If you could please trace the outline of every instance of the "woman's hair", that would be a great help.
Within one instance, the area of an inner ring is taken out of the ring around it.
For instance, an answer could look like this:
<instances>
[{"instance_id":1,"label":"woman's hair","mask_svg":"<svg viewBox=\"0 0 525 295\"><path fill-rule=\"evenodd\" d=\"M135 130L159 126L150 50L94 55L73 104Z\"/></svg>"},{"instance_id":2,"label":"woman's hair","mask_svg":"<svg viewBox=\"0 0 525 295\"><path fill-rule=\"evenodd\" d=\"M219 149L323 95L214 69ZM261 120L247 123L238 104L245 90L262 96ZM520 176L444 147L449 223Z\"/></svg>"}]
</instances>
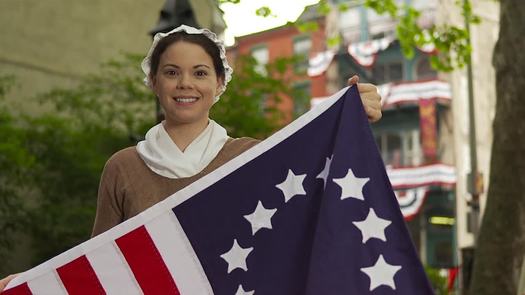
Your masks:
<instances>
[{"instance_id":1,"label":"woman's hair","mask_svg":"<svg viewBox=\"0 0 525 295\"><path fill-rule=\"evenodd\" d=\"M212 59L217 76L222 78L224 82L225 76L225 69L220 54L220 50L214 42L204 35L200 34L189 34L183 31L179 31L171 34L161 39L153 50L150 61L150 75L153 76L157 72L161 56L168 47L174 43L179 41L183 41L199 45Z\"/></svg>"}]
</instances>

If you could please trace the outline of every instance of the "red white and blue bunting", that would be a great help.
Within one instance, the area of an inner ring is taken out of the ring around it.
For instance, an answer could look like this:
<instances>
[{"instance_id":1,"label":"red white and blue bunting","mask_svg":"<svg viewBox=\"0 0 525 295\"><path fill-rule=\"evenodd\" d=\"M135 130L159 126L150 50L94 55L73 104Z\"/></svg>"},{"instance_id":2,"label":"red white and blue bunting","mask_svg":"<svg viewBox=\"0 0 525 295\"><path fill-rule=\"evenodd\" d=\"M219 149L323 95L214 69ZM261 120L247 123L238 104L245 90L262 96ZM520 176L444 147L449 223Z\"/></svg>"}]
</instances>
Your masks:
<instances>
[{"instance_id":1,"label":"red white and blue bunting","mask_svg":"<svg viewBox=\"0 0 525 295\"><path fill-rule=\"evenodd\" d=\"M433 164L424 166L400 168L387 168L387 173L398 200L402 212L405 219L409 220L419 213L429 191L431 186L439 186L447 188L451 188L455 186L456 182L456 175L454 167L446 164Z\"/></svg>"},{"instance_id":2,"label":"red white and blue bunting","mask_svg":"<svg viewBox=\"0 0 525 295\"><path fill-rule=\"evenodd\" d=\"M331 63L335 55L335 52L331 50L326 50L328 51L321 52L317 54L312 58L309 59L309 66L307 72L307 73L309 77L313 77L318 76L322 74L327 70Z\"/></svg>"},{"instance_id":3,"label":"red white and blue bunting","mask_svg":"<svg viewBox=\"0 0 525 295\"><path fill-rule=\"evenodd\" d=\"M450 85L446 82L435 80L431 80L427 81L420 81L399 83L393 84L395 83L384 84L377 87L382 98L382 103L384 109L397 105L408 104L418 104L420 100L435 99L440 103L448 104L452 97ZM311 99L311 105L312 107L318 104L329 96L324 97L315 97Z\"/></svg>"},{"instance_id":4,"label":"red white and blue bunting","mask_svg":"<svg viewBox=\"0 0 525 295\"><path fill-rule=\"evenodd\" d=\"M357 63L362 66L367 68L373 66L377 58L378 53L388 48L392 43L395 39L392 37L384 37L386 38L379 39L369 40L361 42L353 43L348 46L348 52Z\"/></svg>"},{"instance_id":5,"label":"red white and blue bunting","mask_svg":"<svg viewBox=\"0 0 525 295\"><path fill-rule=\"evenodd\" d=\"M382 100L383 108L391 107L391 106L403 104L417 104L419 100L434 99L442 103L448 103L451 99L452 95L450 86L447 82L436 80L430 80L428 81L421 81L398 83L390 83L381 85L378 87Z\"/></svg>"}]
</instances>

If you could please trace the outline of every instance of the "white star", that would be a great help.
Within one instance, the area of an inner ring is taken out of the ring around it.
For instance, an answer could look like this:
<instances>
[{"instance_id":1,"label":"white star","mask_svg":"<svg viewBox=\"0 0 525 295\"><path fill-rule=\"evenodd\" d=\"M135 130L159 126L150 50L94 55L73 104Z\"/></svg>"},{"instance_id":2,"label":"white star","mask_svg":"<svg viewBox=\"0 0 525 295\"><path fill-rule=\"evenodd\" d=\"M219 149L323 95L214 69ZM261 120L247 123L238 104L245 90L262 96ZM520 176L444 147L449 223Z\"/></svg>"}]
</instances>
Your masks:
<instances>
[{"instance_id":1,"label":"white star","mask_svg":"<svg viewBox=\"0 0 525 295\"><path fill-rule=\"evenodd\" d=\"M283 192L285 198L285 202L287 202L293 197L297 195L307 195L302 184L307 174L295 175L291 169L289 169L286 179L281 183L275 186Z\"/></svg>"},{"instance_id":2,"label":"white star","mask_svg":"<svg viewBox=\"0 0 525 295\"><path fill-rule=\"evenodd\" d=\"M261 201L259 201L253 213L243 216L250 222L252 229L253 236L259 229L264 228L272 229L271 219L277 210L278 209L266 209L263 205Z\"/></svg>"},{"instance_id":3,"label":"white star","mask_svg":"<svg viewBox=\"0 0 525 295\"><path fill-rule=\"evenodd\" d=\"M319 174L316 178L320 178L323 179L324 184L324 188L326 188L327 180L329 172L329 170L332 160L333 155L332 157L328 158L327 156L324 169Z\"/></svg>"},{"instance_id":4,"label":"white star","mask_svg":"<svg viewBox=\"0 0 525 295\"><path fill-rule=\"evenodd\" d=\"M396 289L394 279L395 274L402 268L401 266L388 264L384 259L382 255L380 255L374 266L363 268L360 270L370 277L370 292L381 285L385 285L390 287L394 290Z\"/></svg>"},{"instance_id":5,"label":"white star","mask_svg":"<svg viewBox=\"0 0 525 295\"><path fill-rule=\"evenodd\" d=\"M375 212L371 207L368 214L365 220L353 222L354 225L360 229L363 238L362 243L366 243L370 238L376 238L386 242L386 239L384 231L387 226L391 224L391 221L384 219L378 217Z\"/></svg>"},{"instance_id":6,"label":"white star","mask_svg":"<svg viewBox=\"0 0 525 295\"><path fill-rule=\"evenodd\" d=\"M235 294L236 295L253 295L254 293L254 291L245 291L243 287L241 286L243 285L239 285L239 286Z\"/></svg>"},{"instance_id":7,"label":"white star","mask_svg":"<svg viewBox=\"0 0 525 295\"><path fill-rule=\"evenodd\" d=\"M332 180L342 188L341 199L342 200L350 197L355 198L360 200L364 200L363 193L362 191L364 186L369 180L369 178L360 178L356 177L351 169L349 169L345 177L336 179L335 178Z\"/></svg>"},{"instance_id":8,"label":"white star","mask_svg":"<svg viewBox=\"0 0 525 295\"><path fill-rule=\"evenodd\" d=\"M244 248L240 247L236 239L234 241L232 248L227 252L219 256L222 258L228 263L228 273L237 268L240 268L247 271L246 259L247 257L253 249L253 247L248 248Z\"/></svg>"}]
</instances>

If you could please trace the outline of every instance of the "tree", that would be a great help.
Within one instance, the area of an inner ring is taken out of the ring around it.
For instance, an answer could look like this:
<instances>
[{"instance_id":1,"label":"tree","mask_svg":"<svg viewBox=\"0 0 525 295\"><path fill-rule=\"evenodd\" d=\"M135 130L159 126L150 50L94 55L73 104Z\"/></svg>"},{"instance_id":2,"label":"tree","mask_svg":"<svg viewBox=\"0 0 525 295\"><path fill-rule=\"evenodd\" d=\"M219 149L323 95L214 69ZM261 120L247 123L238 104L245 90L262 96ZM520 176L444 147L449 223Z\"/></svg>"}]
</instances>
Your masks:
<instances>
[{"instance_id":1,"label":"tree","mask_svg":"<svg viewBox=\"0 0 525 295\"><path fill-rule=\"evenodd\" d=\"M525 253L525 122L525 105L522 100L525 92L525 77L523 73L525 66L525 44L522 40L522 36L525 32L525 7L520 0L500 0L500 31L493 57L493 64L496 70L496 91L497 95L496 110L493 126L493 142L491 155L489 188L485 212L483 217L475 254L472 283L470 294L489 294L516 295L520 270Z\"/></svg>"}]
</instances>

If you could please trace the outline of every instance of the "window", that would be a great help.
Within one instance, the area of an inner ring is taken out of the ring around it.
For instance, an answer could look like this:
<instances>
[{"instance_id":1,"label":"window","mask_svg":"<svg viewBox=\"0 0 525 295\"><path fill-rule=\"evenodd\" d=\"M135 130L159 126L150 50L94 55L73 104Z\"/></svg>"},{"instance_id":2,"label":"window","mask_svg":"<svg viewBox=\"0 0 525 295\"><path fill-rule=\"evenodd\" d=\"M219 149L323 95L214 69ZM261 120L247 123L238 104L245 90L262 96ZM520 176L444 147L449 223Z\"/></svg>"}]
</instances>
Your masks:
<instances>
[{"instance_id":1,"label":"window","mask_svg":"<svg viewBox=\"0 0 525 295\"><path fill-rule=\"evenodd\" d=\"M391 63L376 64L372 70L372 77L376 84L382 84L390 82L397 82L403 80L403 62L393 62Z\"/></svg>"},{"instance_id":2,"label":"window","mask_svg":"<svg viewBox=\"0 0 525 295\"><path fill-rule=\"evenodd\" d=\"M258 64L256 68L256 71L262 75L267 75L266 65L268 64L269 60L269 53L267 47L263 45L260 45L255 47L251 49L251 54L257 62Z\"/></svg>"},{"instance_id":3,"label":"window","mask_svg":"<svg viewBox=\"0 0 525 295\"><path fill-rule=\"evenodd\" d=\"M295 71L298 72L304 72L307 70L309 61L309 55L311 48L311 40L309 36L303 36L294 39L293 46L294 55L298 56L299 57L299 61L298 62L295 66Z\"/></svg>"},{"instance_id":4,"label":"window","mask_svg":"<svg viewBox=\"0 0 525 295\"><path fill-rule=\"evenodd\" d=\"M437 268L449 268L456 265L455 257L454 234L455 236L454 227L455 222L454 207L455 202L452 192L434 189L427 193L427 198L422 211L426 222L425 227L426 235L426 261L429 266Z\"/></svg>"},{"instance_id":5,"label":"window","mask_svg":"<svg viewBox=\"0 0 525 295\"><path fill-rule=\"evenodd\" d=\"M417 64L416 71L416 79L421 80L436 78L437 76L437 71L432 68L430 62L429 58L426 56L422 56L419 60Z\"/></svg>"},{"instance_id":6,"label":"window","mask_svg":"<svg viewBox=\"0 0 525 295\"><path fill-rule=\"evenodd\" d=\"M376 134L376 142L380 150L385 165L389 165L394 167L405 166L415 166L420 165L422 161L421 150L419 139L419 132L418 128L413 130L406 130L394 132L393 131Z\"/></svg>"},{"instance_id":7,"label":"window","mask_svg":"<svg viewBox=\"0 0 525 295\"><path fill-rule=\"evenodd\" d=\"M307 112L310 108L311 89L311 85L309 81L304 81L294 85L294 90L293 105L294 103L293 114L294 118L296 118Z\"/></svg>"}]
</instances>

